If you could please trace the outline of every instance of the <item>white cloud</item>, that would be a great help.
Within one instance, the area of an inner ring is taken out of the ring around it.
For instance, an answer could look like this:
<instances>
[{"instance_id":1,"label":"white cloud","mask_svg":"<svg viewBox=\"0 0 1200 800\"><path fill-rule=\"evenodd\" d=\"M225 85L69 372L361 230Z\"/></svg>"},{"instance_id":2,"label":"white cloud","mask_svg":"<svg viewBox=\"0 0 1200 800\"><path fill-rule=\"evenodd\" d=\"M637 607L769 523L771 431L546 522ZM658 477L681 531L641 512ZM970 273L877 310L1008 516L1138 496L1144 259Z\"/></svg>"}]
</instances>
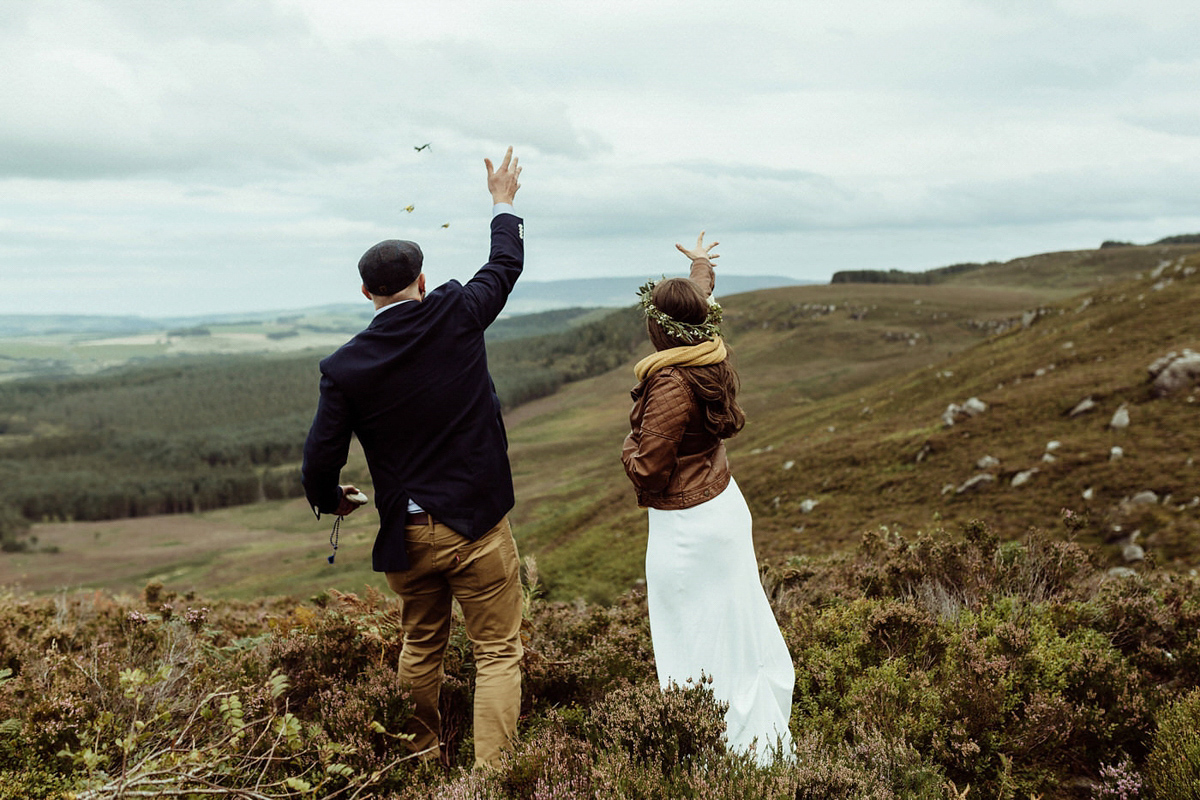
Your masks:
<instances>
[{"instance_id":1,"label":"white cloud","mask_svg":"<svg viewBox=\"0 0 1200 800\"><path fill-rule=\"evenodd\" d=\"M1104 238L1143 239L1200 229L1200 123L1194 91L1200 68L1192 40L1200 8L1180 0L1157 0L1134 7L1117 0L950 0L751 1L732 11L727 2L502 3L473 0L408 5L378 0L239 0L162 4L114 0L49 0L0 8L0 248L0 312L54 310L169 313L324 302L343 289L360 252L380 237L417 238L443 275L465 277L486 250L486 197L481 160L515 144L526 168L518 204L529 220L529 277L541 280L605 270L630 275L672 266L673 243L704 227L720 232L730 269L821 279L841 268L917 268L1097 244ZM67 283L92 290L65 297L53 291Z\"/></svg>"}]
</instances>

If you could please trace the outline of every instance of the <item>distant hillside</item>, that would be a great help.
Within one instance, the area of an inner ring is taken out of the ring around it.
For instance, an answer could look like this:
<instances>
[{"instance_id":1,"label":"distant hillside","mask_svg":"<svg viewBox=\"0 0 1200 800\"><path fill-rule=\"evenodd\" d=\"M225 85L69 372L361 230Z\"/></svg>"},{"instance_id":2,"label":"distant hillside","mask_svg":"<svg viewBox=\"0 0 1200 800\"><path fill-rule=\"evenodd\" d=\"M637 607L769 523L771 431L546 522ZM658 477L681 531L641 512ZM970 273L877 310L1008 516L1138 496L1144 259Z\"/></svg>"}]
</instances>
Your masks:
<instances>
[{"instance_id":1,"label":"distant hillside","mask_svg":"<svg viewBox=\"0 0 1200 800\"><path fill-rule=\"evenodd\" d=\"M636 304L636 289L647 280L657 279L662 275L655 274L642 277L621 277L548 281L522 281L517 284L506 307L506 313L521 314L575 306L599 307L626 307ZM800 285L806 282L780 276L741 276L718 274L716 296L721 297L764 289Z\"/></svg>"},{"instance_id":2,"label":"distant hillside","mask_svg":"<svg viewBox=\"0 0 1200 800\"><path fill-rule=\"evenodd\" d=\"M259 319L211 317L181 318L149 321L135 318L17 316L0 319L0 326L16 332L0 336L0 382L41 377L93 374L133 364L202 356L272 354L306 352L329 354L371 322L371 306L364 304L326 306L304 312L263 314ZM494 342L563 332L611 314L611 308L570 308L532 314L507 315L490 326L487 337Z\"/></svg>"},{"instance_id":3,"label":"distant hillside","mask_svg":"<svg viewBox=\"0 0 1200 800\"><path fill-rule=\"evenodd\" d=\"M1014 259L1008 262L962 263L920 272L908 272L897 270L852 270L836 272L830 283L877 283L921 285L948 284L1027 287L1054 290L1083 290L1109 281L1125 279L1139 271L1151 271L1162 262L1187 256L1200 250L1200 234L1166 238L1150 246L1122 245L1114 248L1110 242L1096 250L1068 251L1042 254Z\"/></svg>"}]
</instances>

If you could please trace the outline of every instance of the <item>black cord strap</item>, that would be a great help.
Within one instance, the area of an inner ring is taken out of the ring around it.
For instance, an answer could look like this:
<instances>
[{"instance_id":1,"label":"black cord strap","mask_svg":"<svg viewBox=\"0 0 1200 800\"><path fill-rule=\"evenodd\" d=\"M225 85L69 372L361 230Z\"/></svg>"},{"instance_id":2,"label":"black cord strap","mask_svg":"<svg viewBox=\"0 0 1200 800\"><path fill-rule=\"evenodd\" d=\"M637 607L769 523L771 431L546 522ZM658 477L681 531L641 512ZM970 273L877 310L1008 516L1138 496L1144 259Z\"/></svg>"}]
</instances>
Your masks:
<instances>
[{"instance_id":1,"label":"black cord strap","mask_svg":"<svg viewBox=\"0 0 1200 800\"><path fill-rule=\"evenodd\" d=\"M333 564L335 561L336 552L339 546L340 526L343 517L340 515L334 519L329 541L333 551L327 558L328 563Z\"/></svg>"}]
</instances>

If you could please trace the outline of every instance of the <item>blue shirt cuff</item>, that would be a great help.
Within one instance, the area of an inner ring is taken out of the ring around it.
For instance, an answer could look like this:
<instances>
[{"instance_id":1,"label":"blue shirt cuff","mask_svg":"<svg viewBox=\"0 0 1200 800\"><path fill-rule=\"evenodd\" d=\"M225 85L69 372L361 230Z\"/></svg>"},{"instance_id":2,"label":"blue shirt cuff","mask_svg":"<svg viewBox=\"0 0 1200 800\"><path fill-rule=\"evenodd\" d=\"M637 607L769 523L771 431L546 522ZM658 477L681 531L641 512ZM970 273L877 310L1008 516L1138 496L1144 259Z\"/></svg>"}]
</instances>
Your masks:
<instances>
[{"instance_id":1,"label":"blue shirt cuff","mask_svg":"<svg viewBox=\"0 0 1200 800\"><path fill-rule=\"evenodd\" d=\"M508 203L497 203L493 205L492 214L493 218L501 214L506 213L515 215L515 211L513 205Z\"/></svg>"}]
</instances>

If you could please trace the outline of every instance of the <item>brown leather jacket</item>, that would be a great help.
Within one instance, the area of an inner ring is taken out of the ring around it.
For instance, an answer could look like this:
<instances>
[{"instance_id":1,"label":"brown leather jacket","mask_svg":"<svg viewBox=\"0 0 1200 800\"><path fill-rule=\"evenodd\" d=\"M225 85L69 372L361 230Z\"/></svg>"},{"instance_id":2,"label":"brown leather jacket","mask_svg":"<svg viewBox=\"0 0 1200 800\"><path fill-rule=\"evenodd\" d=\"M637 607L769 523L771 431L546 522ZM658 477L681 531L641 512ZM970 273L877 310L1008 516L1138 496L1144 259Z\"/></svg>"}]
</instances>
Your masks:
<instances>
[{"instance_id":1,"label":"brown leather jacket","mask_svg":"<svg viewBox=\"0 0 1200 800\"><path fill-rule=\"evenodd\" d=\"M688 367L666 367L651 374L632 391L634 405L630 415L631 431L624 441L622 459L626 472L636 489L639 506L668 510L688 508L704 502L720 494L731 480L724 441L706 430L701 409L682 373Z\"/></svg>"},{"instance_id":2,"label":"brown leather jacket","mask_svg":"<svg viewBox=\"0 0 1200 800\"><path fill-rule=\"evenodd\" d=\"M626 472L636 489L639 506L668 510L682 509L697 505L720 494L729 483L730 475L724 442L711 434L704 428L702 411L682 373L687 367L666 367L648 376L631 393L635 403L630 415L631 431L623 444L622 459ZM692 261L689 277L707 297L715 289L715 273L710 259L703 257Z\"/></svg>"}]
</instances>

